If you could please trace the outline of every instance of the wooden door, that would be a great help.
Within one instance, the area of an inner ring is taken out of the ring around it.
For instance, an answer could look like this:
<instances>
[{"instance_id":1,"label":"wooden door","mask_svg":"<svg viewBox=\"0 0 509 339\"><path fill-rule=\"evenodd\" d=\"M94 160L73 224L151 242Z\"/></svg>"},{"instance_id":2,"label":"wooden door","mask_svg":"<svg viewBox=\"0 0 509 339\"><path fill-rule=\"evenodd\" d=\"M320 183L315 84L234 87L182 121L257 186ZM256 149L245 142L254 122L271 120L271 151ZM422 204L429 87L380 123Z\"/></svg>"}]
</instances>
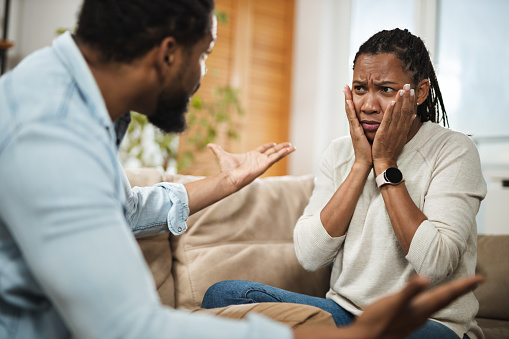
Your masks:
<instances>
[{"instance_id":1,"label":"wooden door","mask_svg":"<svg viewBox=\"0 0 509 339\"><path fill-rule=\"evenodd\" d=\"M227 139L225 130L220 131L216 140L225 150L236 153L249 151L266 142L278 142L288 141L292 59L293 45L294 0L216 0L216 12L226 14L226 21L219 20L218 29L218 38L214 48L207 62L208 72L197 95L206 102L214 99L214 91L219 87L228 85L239 89L239 97L245 114L233 116L234 126L239 137L235 139ZM195 158L192 165L180 171L181 174L210 175L217 173L218 169L215 158L209 150L195 152L189 143L198 129L192 126L181 136L179 144L179 153L192 150ZM264 176L287 175L287 160L283 159L266 172ZM204 110L201 114L207 114Z\"/></svg>"}]
</instances>

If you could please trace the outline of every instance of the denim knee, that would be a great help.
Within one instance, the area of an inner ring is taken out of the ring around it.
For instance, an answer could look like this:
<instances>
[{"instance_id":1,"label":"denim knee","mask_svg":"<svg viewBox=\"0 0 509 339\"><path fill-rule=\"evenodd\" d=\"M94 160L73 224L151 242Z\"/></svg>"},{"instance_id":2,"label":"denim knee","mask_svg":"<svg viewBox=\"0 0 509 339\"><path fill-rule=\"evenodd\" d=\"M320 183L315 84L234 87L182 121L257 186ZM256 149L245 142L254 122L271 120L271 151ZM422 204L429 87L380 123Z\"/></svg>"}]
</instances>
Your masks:
<instances>
[{"instance_id":1,"label":"denim knee","mask_svg":"<svg viewBox=\"0 0 509 339\"><path fill-rule=\"evenodd\" d=\"M237 282L233 280L224 281L218 282L209 287L206 292L203 299L201 307L204 308L211 308L222 307L230 305L228 299L232 298L234 289L232 288Z\"/></svg>"}]
</instances>

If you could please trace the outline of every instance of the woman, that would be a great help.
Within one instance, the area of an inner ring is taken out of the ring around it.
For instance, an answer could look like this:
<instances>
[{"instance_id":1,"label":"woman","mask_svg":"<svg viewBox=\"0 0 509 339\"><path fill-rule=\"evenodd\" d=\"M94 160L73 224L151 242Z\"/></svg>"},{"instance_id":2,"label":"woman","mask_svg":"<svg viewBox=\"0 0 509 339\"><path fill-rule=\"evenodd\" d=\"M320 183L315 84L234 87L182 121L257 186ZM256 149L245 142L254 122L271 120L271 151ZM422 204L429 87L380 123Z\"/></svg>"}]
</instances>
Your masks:
<instances>
[{"instance_id":1,"label":"woman","mask_svg":"<svg viewBox=\"0 0 509 339\"><path fill-rule=\"evenodd\" d=\"M250 282L225 282L213 285L204 298L204 307L236 303L275 301L294 302L314 305L331 312L338 326L348 325L369 304L378 298L401 289L409 278L416 273L428 277L434 286L462 277L474 274L476 262L476 228L475 216L486 193L486 185L482 175L479 157L475 145L467 136L439 126L438 122L448 123L440 91L428 52L422 40L405 30L395 29L377 33L362 45L355 56L352 89L345 85L345 108L350 126L350 135L333 141L324 154L313 194L294 231L295 249L300 263L308 270L315 270L332 263L331 287L325 299L305 296ZM473 294L469 293L432 317L424 326L412 334L409 338L483 338L482 332L474 320L479 305Z\"/></svg>"}]
</instances>

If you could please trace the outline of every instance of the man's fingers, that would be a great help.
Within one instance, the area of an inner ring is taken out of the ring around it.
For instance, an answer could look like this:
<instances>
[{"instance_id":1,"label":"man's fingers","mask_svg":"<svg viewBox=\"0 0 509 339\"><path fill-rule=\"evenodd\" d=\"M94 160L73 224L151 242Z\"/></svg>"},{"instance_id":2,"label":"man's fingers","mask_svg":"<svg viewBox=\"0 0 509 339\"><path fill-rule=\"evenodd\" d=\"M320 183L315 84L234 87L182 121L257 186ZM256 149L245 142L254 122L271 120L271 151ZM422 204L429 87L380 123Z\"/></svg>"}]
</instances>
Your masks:
<instances>
[{"instance_id":1,"label":"man's fingers","mask_svg":"<svg viewBox=\"0 0 509 339\"><path fill-rule=\"evenodd\" d=\"M276 162L283 158L289 154L295 151L296 149L295 147L290 145L289 147L285 147L281 149L280 149L275 153L269 155L269 162L271 165Z\"/></svg>"},{"instance_id":2,"label":"man's fingers","mask_svg":"<svg viewBox=\"0 0 509 339\"><path fill-rule=\"evenodd\" d=\"M287 142L285 142L283 143L275 145L274 143L274 146L269 148L263 152L265 155L270 156L274 154L276 154L282 150L292 148L290 149L294 149L294 148L291 143Z\"/></svg>"},{"instance_id":3,"label":"man's fingers","mask_svg":"<svg viewBox=\"0 0 509 339\"><path fill-rule=\"evenodd\" d=\"M255 150L259 152L261 153L265 153L268 150L276 146L277 144L273 142L272 142L261 145Z\"/></svg>"},{"instance_id":4,"label":"man's fingers","mask_svg":"<svg viewBox=\"0 0 509 339\"><path fill-rule=\"evenodd\" d=\"M267 155L271 155L271 154L279 152L281 149L288 148L292 147L292 144L289 142L285 142L278 144L271 142L273 143L267 143L260 146L255 150L259 152Z\"/></svg>"},{"instance_id":5,"label":"man's fingers","mask_svg":"<svg viewBox=\"0 0 509 339\"><path fill-rule=\"evenodd\" d=\"M440 286L434 289L424 293L417 298L416 299L413 306L420 312L431 314L446 306L459 297L475 289L478 285L484 281L484 277L478 275L460 279Z\"/></svg>"},{"instance_id":6,"label":"man's fingers","mask_svg":"<svg viewBox=\"0 0 509 339\"><path fill-rule=\"evenodd\" d=\"M397 302L394 303L399 306L400 310L403 306L403 305L407 304L420 293L425 290L429 283L429 282L426 278L416 275L409 280L404 288L398 293L394 296L397 296Z\"/></svg>"},{"instance_id":7,"label":"man's fingers","mask_svg":"<svg viewBox=\"0 0 509 339\"><path fill-rule=\"evenodd\" d=\"M214 154L217 157L221 156L219 155L225 152L222 148L222 147L216 144L210 143L207 146Z\"/></svg>"}]
</instances>

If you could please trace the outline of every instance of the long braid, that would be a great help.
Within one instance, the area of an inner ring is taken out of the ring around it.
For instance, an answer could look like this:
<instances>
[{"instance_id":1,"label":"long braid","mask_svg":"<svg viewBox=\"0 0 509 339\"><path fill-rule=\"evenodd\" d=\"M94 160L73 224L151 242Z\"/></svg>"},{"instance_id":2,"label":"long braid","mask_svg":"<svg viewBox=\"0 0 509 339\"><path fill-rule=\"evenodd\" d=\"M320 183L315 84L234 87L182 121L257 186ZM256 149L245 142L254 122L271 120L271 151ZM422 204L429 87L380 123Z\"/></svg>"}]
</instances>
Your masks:
<instances>
[{"instance_id":1,"label":"long braid","mask_svg":"<svg viewBox=\"0 0 509 339\"><path fill-rule=\"evenodd\" d=\"M429 53L423 41L418 37L410 33L407 29L403 30L397 28L392 30L384 30L377 33L367 40L359 49L354 59L353 65L355 66L356 61L361 54L370 54L374 55L384 53L389 53L393 54L402 62L403 68L407 71L412 73L414 84L416 85L422 80L427 78L430 82L430 87L428 97L417 109L417 114L422 122L428 121L437 122L442 121L443 125L447 127L449 126L447 115L439 86Z\"/></svg>"}]
</instances>

